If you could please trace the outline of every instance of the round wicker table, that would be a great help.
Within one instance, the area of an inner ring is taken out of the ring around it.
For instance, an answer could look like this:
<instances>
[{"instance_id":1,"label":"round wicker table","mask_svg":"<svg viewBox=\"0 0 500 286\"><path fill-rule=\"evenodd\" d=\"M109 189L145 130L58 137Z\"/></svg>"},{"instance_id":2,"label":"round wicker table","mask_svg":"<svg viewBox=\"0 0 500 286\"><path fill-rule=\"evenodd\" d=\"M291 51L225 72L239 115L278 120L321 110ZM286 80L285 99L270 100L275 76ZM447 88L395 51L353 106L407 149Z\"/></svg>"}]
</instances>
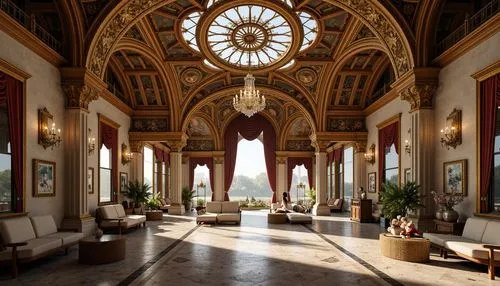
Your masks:
<instances>
[{"instance_id":1,"label":"round wicker table","mask_svg":"<svg viewBox=\"0 0 500 286\"><path fill-rule=\"evenodd\" d=\"M379 236L381 252L384 256L395 259L404 261L413 262L428 262L429 258L430 246L431 244L429 240L424 238L402 238L399 236L395 236L385 233L383 233Z\"/></svg>"}]
</instances>

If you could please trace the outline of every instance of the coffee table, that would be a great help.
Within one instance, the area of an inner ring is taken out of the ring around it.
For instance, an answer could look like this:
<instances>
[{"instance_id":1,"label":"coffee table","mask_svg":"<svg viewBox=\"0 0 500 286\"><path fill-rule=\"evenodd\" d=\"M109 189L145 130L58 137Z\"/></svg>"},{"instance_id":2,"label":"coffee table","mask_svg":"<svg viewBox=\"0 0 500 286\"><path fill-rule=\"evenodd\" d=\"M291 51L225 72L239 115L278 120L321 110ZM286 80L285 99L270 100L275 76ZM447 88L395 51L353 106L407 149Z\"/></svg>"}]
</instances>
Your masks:
<instances>
[{"instance_id":1,"label":"coffee table","mask_svg":"<svg viewBox=\"0 0 500 286\"><path fill-rule=\"evenodd\" d=\"M120 235L104 235L100 238L96 238L93 236L85 238L79 241L79 263L95 265L96 264L102 264L114 262L125 259L126 247L126 241L124 236Z\"/></svg>"},{"instance_id":2,"label":"coffee table","mask_svg":"<svg viewBox=\"0 0 500 286\"><path fill-rule=\"evenodd\" d=\"M424 238L403 238L386 233L383 233L379 236L381 252L384 256L395 259L404 261L413 262L429 262L430 247L431 243L428 239Z\"/></svg>"}]
</instances>

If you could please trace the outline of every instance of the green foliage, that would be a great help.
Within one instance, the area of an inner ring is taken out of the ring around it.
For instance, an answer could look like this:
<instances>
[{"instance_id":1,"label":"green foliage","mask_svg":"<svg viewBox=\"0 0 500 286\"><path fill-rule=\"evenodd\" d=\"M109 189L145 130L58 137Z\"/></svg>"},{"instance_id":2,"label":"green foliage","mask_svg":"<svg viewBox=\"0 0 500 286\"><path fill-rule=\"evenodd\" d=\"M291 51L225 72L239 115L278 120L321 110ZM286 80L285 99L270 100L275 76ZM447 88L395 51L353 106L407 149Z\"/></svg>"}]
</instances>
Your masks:
<instances>
[{"instance_id":1,"label":"green foliage","mask_svg":"<svg viewBox=\"0 0 500 286\"><path fill-rule=\"evenodd\" d=\"M190 203L195 196L196 198L196 191L194 190L190 190L189 187L186 186L182 188L182 201L185 206L189 201Z\"/></svg>"},{"instance_id":2,"label":"green foliage","mask_svg":"<svg viewBox=\"0 0 500 286\"><path fill-rule=\"evenodd\" d=\"M420 186L413 182L409 182L404 185L400 189L397 185L390 182L387 182L382 185L383 191L381 194L380 202L383 204L382 211L386 218L390 219L398 217L397 215L407 216L409 211L415 211L419 208L423 207L420 197L419 192Z\"/></svg>"},{"instance_id":3,"label":"green foliage","mask_svg":"<svg viewBox=\"0 0 500 286\"><path fill-rule=\"evenodd\" d=\"M314 187L313 187L308 190L307 190L306 194L307 196L310 200L315 202L316 200L316 191Z\"/></svg>"},{"instance_id":4,"label":"green foliage","mask_svg":"<svg viewBox=\"0 0 500 286\"><path fill-rule=\"evenodd\" d=\"M200 198L198 199L197 200L197 205L198 207L202 207L205 206L205 199Z\"/></svg>"},{"instance_id":5,"label":"green foliage","mask_svg":"<svg viewBox=\"0 0 500 286\"><path fill-rule=\"evenodd\" d=\"M146 183L142 183L137 180L133 181L129 181L128 185L126 187L127 191L124 195L134 202L134 207L137 208L141 207L141 204L147 202L149 197L151 196L151 192L148 191L152 188Z\"/></svg>"},{"instance_id":6,"label":"green foliage","mask_svg":"<svg viewBox=\"0 0 500 286\"><path fill-rule=\"evenodd\" d=\"M249 206L248 197L247 200L241 200L239 203L240 207L245 208Z\"/></svg>"},{"instance_id":7,"label":"green foliage","mask_svg":"<svg viewBox=\"0 0 500 286\"><path fill-rule=\"evenodd\" d=\"M153 210L157 210L160 208L161 204L159 197L160 194L158 193L153 193L151 197L148 199L147 204L149 208Z\"/></svg>"},{"instance_id":8,"label":"green foliage","mask_svg":"<svg viewBox=\"0 0 500 286\"><path fill-rule=\"evenodd\" d=\"M11 170L9 169L0 172L0 200L5 202L9 202L11 201L12 187L11 174Z\"/></svg>"}]
</instances>

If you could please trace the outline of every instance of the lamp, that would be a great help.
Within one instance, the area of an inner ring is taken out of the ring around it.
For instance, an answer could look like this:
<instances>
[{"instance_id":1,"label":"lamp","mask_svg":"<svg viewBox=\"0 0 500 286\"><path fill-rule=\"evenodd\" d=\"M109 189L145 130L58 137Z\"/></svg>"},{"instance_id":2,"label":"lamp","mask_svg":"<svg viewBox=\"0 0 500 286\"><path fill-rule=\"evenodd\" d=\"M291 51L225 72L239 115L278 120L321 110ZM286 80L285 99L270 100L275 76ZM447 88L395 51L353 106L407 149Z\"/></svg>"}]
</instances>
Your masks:
<instances>
[{"instance_id":1,"label":"lamp","mask_svg":"<svg viewBox=\"0 0 500 286\"><path fill-rule=\"evenodd\" d=\"M121 160L123 165L125 165L131 162L132 158L133 158L133 154L127 151L128 148L126 144L122 143L122 156Z\"/></svg>"},{"instance_id":2,"label":"lamp","mask_svg":"<svg viewBox=\"0 0 500 286\"><path fill-rule=\"evenodd\" d=\"M411 153L411 147L410 142L407 138L405 141L405 147L404 145L405 151L409 156ZM411 129L408 129L408 134L412 135L411 134Z\"/></svg>"},{"instance_id":3,"label":"lamp","mask_svg":"<svg viewBox=\"0 0 500 286\"><path fill-rule=\"evenodd\" d=\"M61 134L61 130L58 128L56 133L55 123L53 121L53 117L47 109L43 108L44 109L39 109L38 116L38 144L42 145L46 149L50 146L52 151L53 148L58 146L62 143ZM49 120L52 121L51 127L49 130Z\"/></svg>"},{"instance_id":4,"label":"lamp","mask_svg":"<svg viewBox=\"0 0 500 286\"><path fill-rule=\"evenodd\" d=\"M455 148L462 143L461 136L461 110L454 109L451 114L447 118L447 122L446 127L440 130L441 136L440 141L442 146L447 148L448 151L451 147Z\"/></svg>"},{"instance_id":5,"label":"lamp","mask_svg":"<svg viewBox=\"0 0 500 286\"><path fill-rule=\"evenodd\" d=\"M364 156L366 161L371 164L373 165L375 162L375 144L372 144L369 149L365 152Z\"/></svg>"},{"instance_id":6,"label":"lamp","mask_svg":"<svg viewBox=\"0 0 500 286\"><path fill-rule=\"evenodd\" d=\"M88 141L88 154L91 155L95 150L95 138L91 136L91 132L92 132L90 128L88 130L89 135L87 136L89 136Z\"/></svg>"},{"instance_id":7,"label":"lamp","mask_svg":"<svg viewBox=\"0 0 500 286\"><path fill-rule=\"evenodd\" d=\"M250 73L250 51L249 56L248 65L249 71L245 79L245 84L244 89L240 90L240 95L236 94L233 99L233 105L236 111L240 112L244 114L248 117L252 116L256 113L262 111L266 105L266 101L264 96L260 95L260 91L256 89L255 84L255 79Z\"/></svg>"}]
</instances>

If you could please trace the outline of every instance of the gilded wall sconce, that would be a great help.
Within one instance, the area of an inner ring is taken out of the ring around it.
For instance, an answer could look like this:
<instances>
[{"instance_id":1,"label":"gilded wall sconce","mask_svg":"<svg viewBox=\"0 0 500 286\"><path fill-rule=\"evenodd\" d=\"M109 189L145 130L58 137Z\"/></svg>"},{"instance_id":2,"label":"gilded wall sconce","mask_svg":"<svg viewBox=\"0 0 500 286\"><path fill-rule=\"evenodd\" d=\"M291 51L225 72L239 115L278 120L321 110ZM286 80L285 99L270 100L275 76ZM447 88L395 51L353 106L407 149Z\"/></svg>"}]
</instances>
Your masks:
<instances>
[{"instance_id":1,"label":"gilded wall sconce","mask_svg":"<svg viewBox=\"0 0 500 286\"><path fill-rule=\"evenodd\" d=\"M55 147L60 146L62 141L61 136L61 130L56 128L55 122L53 122L53 116L46 108L42 108L44 109L39 109L38 114L38 144L42 145L46 150L49 146L52 151Z\"/></svg>"},{"instance_id":2,"label":"gilded wall sconce","mask_svg":"<svg viewBox=\"0 0 500 286\"><path fill-rule=\"evenodd\" d=\"M88 130L88 154L91 155L95 150L95 137L92 137L92 132L90 128Z\"/></svg>"},{"instance_id":3,"label":"gilded wall sconce","mask_svg":"<svg viewBox=\"0 0 500 286\"><path fill-rule=\"evenodd\" d=\"M406 138L404 148L406 153L409 155L411 155L411 146L410 141L411 140L407 139ZM411 138L411 129L408 129L408 133L410 138Z\"/></svg>"},{"instance_id":4,"label":"gilded wall sconce","mask_svg":"<svg viewBox=\"0 0 500 286\"><path fill-rule=\"evenodd\" d=\"M131 162L132 158L133 158L133 154L127 151L128 149L127 145L123 143L122 144L122 153L121 160L123 165L125 165Z\"/></svg>"},{"instance_id":5,"label":"gilded wall sconce","mask_svg":"<svg viewBox=\"0 0 500 286\"><path fill-rule=\"evenodd\" d=\"M365 160L369 163L373 165L375 162L375 144L372 144L367 150L364 155Z\"/></svg>"},{"instance_id":6,"label":"gilded wall sconce","mask_svg":"<svg viewBox=\"0 0 500 286\"><path fill-rule=\"evenodd\" d=\"M442 146L447 148L448 151L451 147L455 148L462 143L462 136L461 114L461 110L454 109L446 119L446 124L445 128L441 129L440 134L441 132L441 137L440 141Z\"/></svg>"}]
</instances>

